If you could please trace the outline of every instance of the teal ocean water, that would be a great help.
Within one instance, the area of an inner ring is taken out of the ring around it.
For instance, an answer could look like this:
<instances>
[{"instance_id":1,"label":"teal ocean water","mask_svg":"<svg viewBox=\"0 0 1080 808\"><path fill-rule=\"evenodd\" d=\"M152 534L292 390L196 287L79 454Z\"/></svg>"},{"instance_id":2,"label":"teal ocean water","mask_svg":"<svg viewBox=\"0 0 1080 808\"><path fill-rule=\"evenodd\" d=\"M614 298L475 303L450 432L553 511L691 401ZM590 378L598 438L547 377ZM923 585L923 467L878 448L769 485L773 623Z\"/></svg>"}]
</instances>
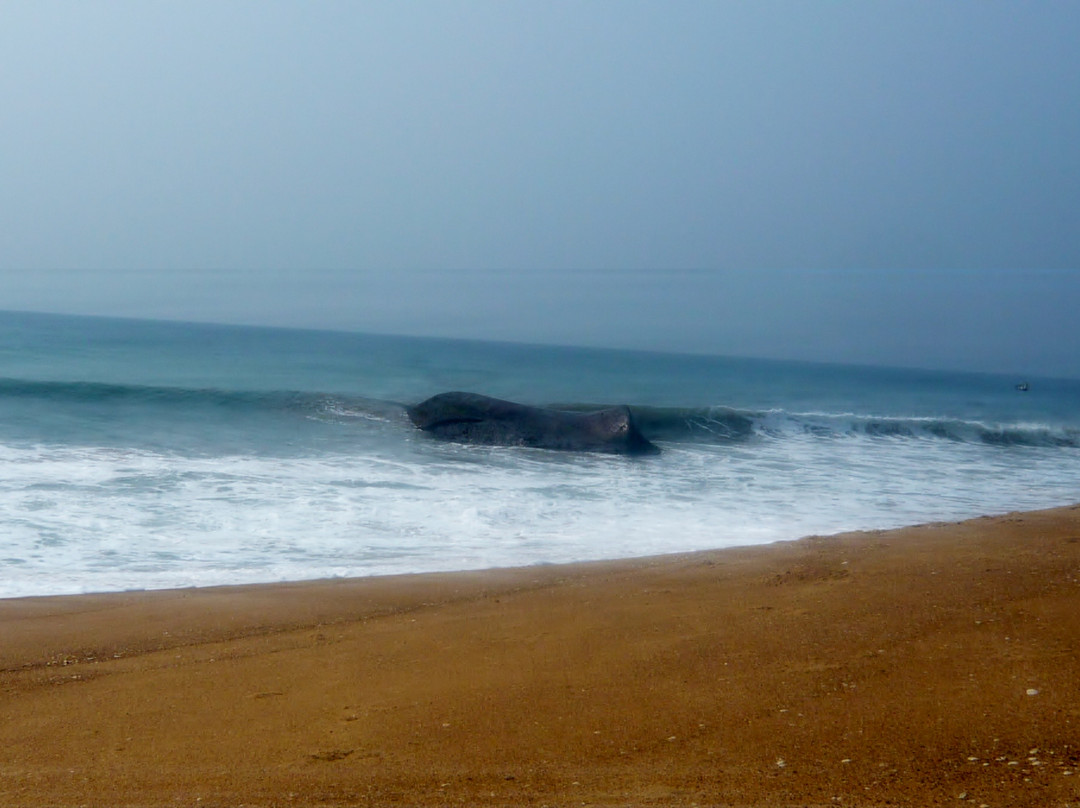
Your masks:
<instances>
[{"instance_id":1,"label":"teal ocean water","mask_svg":"<svg viewBox=\"0 0 1080 808\"><path fill-rule=\"evenodd\" d=\"M803 536L1052 506L1080 501L1080 381L825 365L685 355L11 313L0 313L0 597L272 581L531 564L632 556L785 540ZM628 404L662 454L641 458L443 443L413 428L402 407L446 390L468 390L536 405L573 407Z\"/></svg>"}]
</instances>

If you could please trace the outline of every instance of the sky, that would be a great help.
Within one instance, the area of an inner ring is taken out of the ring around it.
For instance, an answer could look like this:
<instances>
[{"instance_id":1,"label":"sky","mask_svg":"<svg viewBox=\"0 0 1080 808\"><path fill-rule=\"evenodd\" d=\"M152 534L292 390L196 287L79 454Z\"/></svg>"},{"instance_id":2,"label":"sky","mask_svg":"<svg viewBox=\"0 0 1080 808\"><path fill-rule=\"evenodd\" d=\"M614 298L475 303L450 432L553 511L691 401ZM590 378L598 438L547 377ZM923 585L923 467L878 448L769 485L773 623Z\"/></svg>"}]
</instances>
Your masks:
<instances>
[{"instance_id":1,"label":"sky","mask_svg":"<svg viewBox=\"0 0 1080 808\"><path fill-rule=\"evenodd\" d=\"M0 0L0 309L240 323L1080 377L1080 2L770 1L507 0L378 2Z\"/></svg>"}]
</instances>

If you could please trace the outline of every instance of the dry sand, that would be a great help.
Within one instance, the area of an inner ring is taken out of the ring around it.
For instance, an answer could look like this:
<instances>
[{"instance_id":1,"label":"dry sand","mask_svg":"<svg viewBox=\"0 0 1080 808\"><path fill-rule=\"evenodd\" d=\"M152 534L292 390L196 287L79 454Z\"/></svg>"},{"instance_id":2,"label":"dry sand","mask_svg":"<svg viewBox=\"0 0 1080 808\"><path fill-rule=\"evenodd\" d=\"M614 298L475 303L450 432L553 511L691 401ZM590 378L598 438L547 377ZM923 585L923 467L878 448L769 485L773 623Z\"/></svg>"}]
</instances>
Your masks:
<instances>
[{"instance_id":1,"label":"dry sand","mask_svg":"<svg viewBox=\"0 0 1080 808\"><path fill-rule=\"evenodd\" d=\"M427 805L913 805L1080 806L1080 511L1080 507L645 560L472 573L115 595L0 600L0 806Z\"/></svg>"}]
</instances>

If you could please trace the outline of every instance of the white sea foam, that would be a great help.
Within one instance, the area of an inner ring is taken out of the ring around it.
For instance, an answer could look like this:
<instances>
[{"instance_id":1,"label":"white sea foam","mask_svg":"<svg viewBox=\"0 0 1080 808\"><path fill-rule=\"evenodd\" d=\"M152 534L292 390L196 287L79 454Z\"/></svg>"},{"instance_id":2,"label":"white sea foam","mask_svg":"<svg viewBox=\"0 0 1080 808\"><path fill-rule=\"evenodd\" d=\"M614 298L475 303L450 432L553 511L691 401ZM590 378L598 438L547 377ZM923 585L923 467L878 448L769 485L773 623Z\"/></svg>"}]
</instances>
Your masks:
<instances>
[{"instance_id":1,"label":"white sea foam","mask_svg":"<svg viewBox=\"0 0 1080 808\"><path fill-rule=\"evenodd\" d=\"M838 442L792 435L782 439L720 445L669 445L660 457L641 459L446 445L418 441L405 453L336 454L291 458L249 456L193 457L143 451L71 447L0 447L0 596L173 587L475 568L633 556L767 542L820 534L1063 504L1077 499L1080 452L868 437Z\"/></svg>"}]
</instances>

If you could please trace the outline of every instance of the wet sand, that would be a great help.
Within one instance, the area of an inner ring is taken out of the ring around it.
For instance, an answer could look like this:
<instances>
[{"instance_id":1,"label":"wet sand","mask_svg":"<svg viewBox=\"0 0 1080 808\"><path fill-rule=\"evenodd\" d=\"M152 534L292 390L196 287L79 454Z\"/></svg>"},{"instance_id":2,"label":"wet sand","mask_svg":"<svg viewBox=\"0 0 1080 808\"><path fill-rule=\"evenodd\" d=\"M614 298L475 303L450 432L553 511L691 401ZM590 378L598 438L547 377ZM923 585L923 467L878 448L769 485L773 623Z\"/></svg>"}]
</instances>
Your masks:
<instances>
[{"instance_id":1,"label":"wet sand","mask_svg":"<svg viewBox=\"0 0 1080 808\"><path fill-rule=\"evenodd\" d=\"M296 584L0 601L0 806L673 805L782 806L893 805L1080 806L1080 506L1056 510L634 561Z\"/></svg>"}]
</instances>

